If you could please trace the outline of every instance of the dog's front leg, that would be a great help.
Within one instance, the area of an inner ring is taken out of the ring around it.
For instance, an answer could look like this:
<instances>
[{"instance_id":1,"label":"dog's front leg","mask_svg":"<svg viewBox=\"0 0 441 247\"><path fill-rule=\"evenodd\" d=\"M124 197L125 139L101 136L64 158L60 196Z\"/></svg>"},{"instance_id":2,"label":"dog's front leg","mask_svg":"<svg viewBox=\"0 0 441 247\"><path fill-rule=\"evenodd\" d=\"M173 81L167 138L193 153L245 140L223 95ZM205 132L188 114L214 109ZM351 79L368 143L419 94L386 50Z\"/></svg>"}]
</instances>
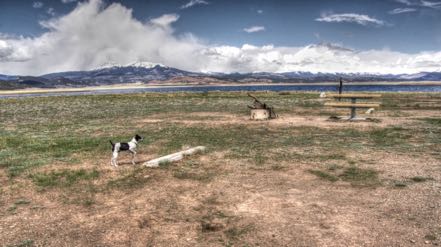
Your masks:
<instances>
[{"instance_id":1,"label":"dog's front leg","mask_svg":"<svg viewBox=\"0 0 441 247\"><path fill-rule=\"evenodd\" d=\"M116 152L114 152L112 156L111 163L113 166L118 167L118 163L117 159L118 157L118 153Z\"/></svg>"},{"instance_id":2,"label":"dog's front leg","mask_svg":"<svg viewBox=\"0 0 441 247\"><path fill-rule=\"evenodd\" d=\"M130 150L130 151L132 154L132 164L135 165L135 161L136 151L134 150Z\"/></svg>"}]
</instances>

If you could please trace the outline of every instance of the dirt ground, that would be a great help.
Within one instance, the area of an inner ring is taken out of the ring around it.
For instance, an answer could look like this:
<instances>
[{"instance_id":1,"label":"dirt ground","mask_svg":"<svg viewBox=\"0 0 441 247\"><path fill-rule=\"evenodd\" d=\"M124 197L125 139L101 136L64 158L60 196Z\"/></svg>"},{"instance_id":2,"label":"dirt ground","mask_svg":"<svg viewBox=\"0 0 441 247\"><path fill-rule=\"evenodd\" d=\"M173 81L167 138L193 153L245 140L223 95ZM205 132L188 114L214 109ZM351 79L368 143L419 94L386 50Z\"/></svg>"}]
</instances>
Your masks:
<instances>
[{"instance_id":1,"label":"dirt ground","mask_svg":"<svg viewBox=\"0 0 441 247\"><path fill-rule=\"evenodd\" d=\"M406 153L383 150L369 151L353 149L345 151L346 160L356 160L359 167L379 171L380 186L358 186L348 181L340 180L331 182L307 171L329 161L313 159L271 161L273 166L256 166L246 159L234 157L223 151L211 150L159 168L141 168L141 163L155 157L155 151L161 145L160 141L140 146L137 166L130 165L130 155L122 154L120 167L116 170L109 165L110 153L69 167L74 170L95 168L100 172L99 178L70 188L58 187L43 189L36 185L27 177L16 178L14 183L10 183L5 170L0 169L1 198L0 203L0 245L5 246L428 246L441 244L441 161L434 156L411 152ZM329 122L327 116L315 115L310 116L290 114L271 121L251 121L244 115L221 112L190 113L186 116L174 114L158 114L135 120L138 125L170 123L187 126L215 126L225 128L241 125L250 128L265 126L270 129L297 127L301 126L328 129L338 131L353 128L367 130L372 128L411 125L421 117L439 117L439 111L423 111L409 110L402 112L403 116L395 117L380 111L374 116L382 122ZM281 150L287 153L311 154L316 150L309 147ZM62 169L56 164L36 168L40 172ZM415 177L430 178L422 182L411 181ZM92 204L74 202L85 199L94 200ZM115 181L108 189L110 180ZM123 177L128 179L114 180Z\"/></svg>"}]
</instances>

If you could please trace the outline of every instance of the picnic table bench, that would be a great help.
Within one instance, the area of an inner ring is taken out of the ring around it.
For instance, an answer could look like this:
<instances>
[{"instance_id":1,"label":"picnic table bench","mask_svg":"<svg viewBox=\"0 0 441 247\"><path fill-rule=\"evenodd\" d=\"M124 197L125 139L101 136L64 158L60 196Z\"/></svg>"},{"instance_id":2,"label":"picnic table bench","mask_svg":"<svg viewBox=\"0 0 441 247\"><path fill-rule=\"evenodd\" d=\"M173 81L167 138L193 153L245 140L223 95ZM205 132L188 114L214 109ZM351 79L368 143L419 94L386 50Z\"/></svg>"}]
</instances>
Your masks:
<instances>
[{"instance_id":1,"label":"picnic table bench","mask_svg":"<svg viewBox=\"0 0 441 247\"><path fill-rule=\"evenodd\" d=\"M356 94L358 93L338 94L333 93L331 94L327 94L326 97L340 100L343 99L350 99L350 101L339 101L327 102L326 101L325 106L340 108L350 108L351 112L350 116L348 120L357 120L356 114L356 110L359 108L378 108L380 107L380 103L374 102L357 102L358 99L366 100L370 99L379 98L381 97L381 94Z\"/></svg>"}]
</instances>

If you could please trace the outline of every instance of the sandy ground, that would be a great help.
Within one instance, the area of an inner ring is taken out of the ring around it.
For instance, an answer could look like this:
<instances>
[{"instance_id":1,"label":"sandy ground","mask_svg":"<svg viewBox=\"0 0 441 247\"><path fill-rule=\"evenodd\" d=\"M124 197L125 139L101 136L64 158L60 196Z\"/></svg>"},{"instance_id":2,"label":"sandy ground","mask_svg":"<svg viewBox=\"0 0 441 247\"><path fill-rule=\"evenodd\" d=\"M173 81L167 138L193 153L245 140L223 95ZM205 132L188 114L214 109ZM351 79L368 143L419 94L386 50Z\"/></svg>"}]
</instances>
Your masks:
<instances>
[{"instance_id":1,"label":"sandy ground","mask_svg":"<svg viewBox=\"0 0 441 247\"><path fill-rule=\"evenodd\" d=\"M63 189L50 189L42 193L28 180L24 178L20 186L2 186L0 229L0 245L5 246L29 242L37 246L360 246L425 246L440 245L441 227L441 165L439 160L426 156L379 151L374 153L352 152L346 155L361 162L360 166L378 170L384 185L376 187L355 187L348 182L340 181L333 183L317 177L306 171L321 164L316 161L289 162L284 160L277 169L250 167L246 160L234 159L223 153L212 150L205 154L187 158L185 161L170 165L170 169L141 169L138 176L146 182L141 186L128 189L105 190L91 195L96 203L87 207L68 202L77 199ZM316 116L283 116L276 120L252 122L246 117L222 113L196 113L188 118L155 115L148 119L139 119L139 123L159 123L166 121L187 125L227 125L308 126L324 128L341 129L355 126L366 129L381 126L385 127L400 124L410 124L418 117L440 115L437 111L412 112L412 117L391 117L379 114L381 122L343 123L326 121L326 117ZM121 174L133 171L134 167L128 163L129 156L122 155L123 164L117 170L110 167L108 159L93 160L70 168L75 169L96 167L101 173L100 180L93 182L98 185ZM194 179L178 179L173 173L180 169L187 169L204 174L208 172L217 174L209 181ZM391 181L403 181L415 176L431 177L429 181L410 184L404 188L394 187ZM6 208L21 198L26 198L30 203L17 206L13 213ZM148 152L140 152L138 163L153 158ZM0 174L1 184L8 184L5 174ZM154 143L143 150L154 150L159 143ZM213 119L190 120L196 116ZM57 164L40 169L57 169ZM305 149L299 152L311 152Z\"/></svg>"}]
</instances>

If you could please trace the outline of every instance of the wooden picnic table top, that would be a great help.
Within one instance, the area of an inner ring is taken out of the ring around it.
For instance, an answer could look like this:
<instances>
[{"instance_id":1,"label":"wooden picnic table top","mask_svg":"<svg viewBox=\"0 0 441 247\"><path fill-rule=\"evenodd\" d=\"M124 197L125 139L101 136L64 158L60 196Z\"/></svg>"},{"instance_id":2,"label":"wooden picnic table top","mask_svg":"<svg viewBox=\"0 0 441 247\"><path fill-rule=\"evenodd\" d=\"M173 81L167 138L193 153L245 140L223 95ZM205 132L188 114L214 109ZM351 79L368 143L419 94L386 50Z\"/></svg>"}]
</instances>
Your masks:
<instances>
[{"instance_id":1,"label":"wooden picnic table top","mask_svg":"<svg viewBox=\"0 0 441 247\"><path fill-rule=\"evenodd\" d=\"M326 106L342 108L377 108L381 105L378 103L360 103L342 102L326 102L325 105Z\"/></svg>"},{"instance_id":2,"label":"wooden picnic table top","mask_svg":"<svg viewBox=\"0 0 441 247\"><path fill-rule=\"evenodd\" d=\"M341 98L355 98L366 99L375 98L379 98L383 95L379 94L359 94L355 93L351 94L339 94L334 93L330 94L327 94L326 97Z\"/></svg>"}]
</instances>

